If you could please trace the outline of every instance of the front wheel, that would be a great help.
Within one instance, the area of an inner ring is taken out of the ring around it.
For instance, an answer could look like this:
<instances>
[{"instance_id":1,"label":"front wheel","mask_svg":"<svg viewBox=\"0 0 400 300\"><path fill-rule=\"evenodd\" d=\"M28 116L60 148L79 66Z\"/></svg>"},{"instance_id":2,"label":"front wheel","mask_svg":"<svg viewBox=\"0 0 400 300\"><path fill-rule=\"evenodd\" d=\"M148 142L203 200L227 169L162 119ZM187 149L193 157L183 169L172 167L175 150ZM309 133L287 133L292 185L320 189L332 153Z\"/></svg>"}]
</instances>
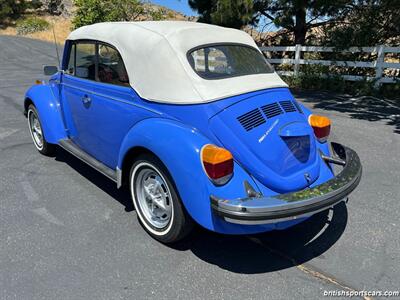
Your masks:
<instances>
[{"instance_id":1,"label":"front wheel","mask_svg":"<svg viewBox=\"0 0 400 300\"><path fill-rule=\"evenodd\" d=\"M193 226L193 222L185 210L179 197L177 191L168 171L161 161L155 156L148 154L143 154L134 163L131 168L130 175L130 189L133 202L138 217L145 230L154 238L164 243L171 243L176 242L184 238L191 230Z\"/></svg>"},{"instance_id":2,"label":"front wheel","mask_svg":"<svg viewBox=\"0 0 400 300\"><path fill-rule=\"evenodd\" d=\"M55 145L47 142L44 135L41 123L38 112L32 103L28 108L27 115L28 120L28 124L31 136L35 146L40 153L47 156L51 156L55 151Z\"/></svg>"}]
</instances>

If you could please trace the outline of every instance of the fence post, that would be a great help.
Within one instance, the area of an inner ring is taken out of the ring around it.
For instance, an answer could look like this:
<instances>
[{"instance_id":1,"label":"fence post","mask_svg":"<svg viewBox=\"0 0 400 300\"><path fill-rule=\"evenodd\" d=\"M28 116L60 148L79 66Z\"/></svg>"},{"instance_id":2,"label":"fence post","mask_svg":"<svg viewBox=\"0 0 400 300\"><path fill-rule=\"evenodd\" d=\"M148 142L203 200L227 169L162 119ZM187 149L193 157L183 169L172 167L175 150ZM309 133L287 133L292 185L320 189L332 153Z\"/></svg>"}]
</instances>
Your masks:
<instances>
[{"instance_id":1,"label":"fence post","mask_svg":"<svg viewBox=\"0 0 400 300\"><path fill-rule=\"evenodd\" d=\"M386 47L383 45L379 45L377 55L377 59L375 65L375 77L376 81L375 84L375 88L379 88L379 87L381 84L380 79L382 78L383 72L383 68L385 53L384 48Z\"/></svg>"},{"instance_id":2,"label":"fence post","mask_svg":"<svg viewBox=\"0 0 400 300\"><path fill-rule=\"evenodd\" d=\"M295 58L294 71L294 75L298 77L299 71L301 52L301 46L300 44L296 44L295 47Z\"/></svg>"}]
</instances>

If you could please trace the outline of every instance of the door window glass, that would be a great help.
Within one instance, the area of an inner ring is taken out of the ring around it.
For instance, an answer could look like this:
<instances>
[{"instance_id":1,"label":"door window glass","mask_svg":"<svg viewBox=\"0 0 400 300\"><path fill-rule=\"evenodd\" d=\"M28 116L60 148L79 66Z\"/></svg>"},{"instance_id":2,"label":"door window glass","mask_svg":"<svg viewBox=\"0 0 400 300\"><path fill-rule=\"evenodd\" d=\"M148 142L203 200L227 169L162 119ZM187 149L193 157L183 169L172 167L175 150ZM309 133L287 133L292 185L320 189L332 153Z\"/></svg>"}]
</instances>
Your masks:
<instances>
[{"instance_id":1,"label":"door window glass","mask_svg":"<svg viewBox=\"0 0 400 300\"><path fill-rule=\"evenodd\" d=\"M67 74L74 75L75 63L75 44L72 44L71 47L69 59L68 66L66 72Z\"/></svg>"},{"instance_id":2,"label":"door window glass","mask_svg":"<svg viewBox=\"0 0 400 300\"><path fill-rule=\"evenodd\" d=\"M98 80L101 82L118 85L127 86L129 85L129 81L128 76L122 58L116 49L112 47L103 44L99 44L98 49Z\"/></svg>"},{"instance_id":3,"label":"door window glass","mask_svg":"<svg viewBox=\"0 0 400 300\"><path fill-rule=\"evenodd\" d=\"M95 76L96 54L95 48L96 48L94 43L80 42L76 44L76 61L75 76L86 79L95 80Z\"/></svg>"}]
</instances>

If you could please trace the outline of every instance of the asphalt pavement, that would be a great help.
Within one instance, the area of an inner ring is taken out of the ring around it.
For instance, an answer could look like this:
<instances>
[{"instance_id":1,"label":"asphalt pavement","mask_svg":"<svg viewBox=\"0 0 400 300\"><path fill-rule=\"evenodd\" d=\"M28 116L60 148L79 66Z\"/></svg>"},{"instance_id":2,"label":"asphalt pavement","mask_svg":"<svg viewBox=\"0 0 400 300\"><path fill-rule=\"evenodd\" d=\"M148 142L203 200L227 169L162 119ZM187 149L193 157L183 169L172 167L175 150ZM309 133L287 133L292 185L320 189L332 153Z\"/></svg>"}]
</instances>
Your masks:
<instances>
[{"instance_id":1,"label":"asphalt pavement","mask_svg":"<svg viewBox=\"0 0 400 300\"><path fill-rule=\"evenodd\" d=\"M396 103L368 97L355 97L313 92L295 92L296 97L317 112L332 118L332 137L357 151L363 163L363 178L357 190L352 193L347 204L340 204L333 209L317 214L305 222L290 229L251 236L224 236L197 228L188 240L173 247L166 246L152 239L141 227L132 208L127 190L116 190L115 184L63 150L58 150L55 157L50 158L40 155L35 149L28 132L27 121L22 113L24 93L34 80L42 78L42 64L56 64L54 45L24 38L0 36L0 299L265 299L322 298L324 291L336 290L359 291L391 291L400 289L400 217L400 109Z\"/></svg>"}]
</instances>

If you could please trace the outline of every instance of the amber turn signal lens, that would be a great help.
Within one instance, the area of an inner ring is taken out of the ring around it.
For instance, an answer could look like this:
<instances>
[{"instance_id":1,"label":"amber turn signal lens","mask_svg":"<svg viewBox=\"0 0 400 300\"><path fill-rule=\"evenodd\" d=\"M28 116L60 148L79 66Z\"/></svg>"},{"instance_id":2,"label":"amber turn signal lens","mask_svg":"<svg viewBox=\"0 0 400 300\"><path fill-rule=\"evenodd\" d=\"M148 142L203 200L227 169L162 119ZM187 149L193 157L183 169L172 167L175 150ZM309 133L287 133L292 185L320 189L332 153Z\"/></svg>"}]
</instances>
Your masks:
<instances>
[{"instance_id":1,"label":"amber turn signal lens","mask_svg":"<svg viewBox=\"0 0 400 300\"><path fill-rule=\"evenodd\" d=\"M327 139L330 133L331 122L329 118L323 116L315 115L310 115L308 120L310 125L313 129L315 135L320 142L324 142L328 140Z\"/></svg>"},{"instance_id":2,"label":"amber turn signal lens","mask_svg":"<svg viewBox=\"0 0 400 300\"><path fill-rule=\"evenodd\" d=\"M203 147L201 151L201 159L206 173L209 178L217 185L222 185L228 182L232 176L233 172L233 158L231 153L227 150L223 148L208 144Z\"/></svg>"}]
</instances>

